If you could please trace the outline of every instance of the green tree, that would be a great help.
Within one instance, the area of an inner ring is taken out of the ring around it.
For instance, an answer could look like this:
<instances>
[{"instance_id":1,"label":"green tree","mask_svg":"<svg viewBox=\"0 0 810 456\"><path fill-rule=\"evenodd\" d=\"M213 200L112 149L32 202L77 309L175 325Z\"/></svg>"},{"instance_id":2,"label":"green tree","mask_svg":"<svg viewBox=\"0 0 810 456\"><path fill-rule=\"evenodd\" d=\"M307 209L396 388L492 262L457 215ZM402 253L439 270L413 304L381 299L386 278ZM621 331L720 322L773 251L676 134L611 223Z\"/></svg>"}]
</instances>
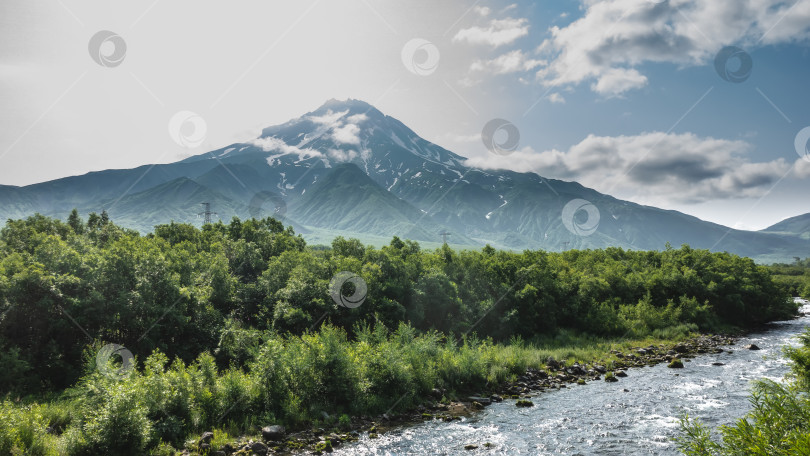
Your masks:
<instances>
[{"instance_id":1,"label":"green tree","mask_svg":"<svg viewBox=\"0 0 810 456\"><path fill-rule=\"evenodd\" d=\"M71 212L66 223L70 226L74 233L79 234L83 234L85 226L83 221L80 216L76 208L74 208Z\"/></svg>"}]
</instances>

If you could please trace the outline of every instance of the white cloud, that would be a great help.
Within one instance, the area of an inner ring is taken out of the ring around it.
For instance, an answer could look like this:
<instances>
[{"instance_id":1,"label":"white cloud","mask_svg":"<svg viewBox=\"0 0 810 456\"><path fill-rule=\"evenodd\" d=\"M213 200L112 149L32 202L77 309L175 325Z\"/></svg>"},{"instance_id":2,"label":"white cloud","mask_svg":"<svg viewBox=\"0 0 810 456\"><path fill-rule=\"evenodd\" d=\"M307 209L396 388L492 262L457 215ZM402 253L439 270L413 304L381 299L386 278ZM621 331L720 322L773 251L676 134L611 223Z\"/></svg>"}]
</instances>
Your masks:
<instances>
[{"instance_id":1,"label":"white cloud","mask_svg":"<svg viewBox=\"0 0 810 456\"><path fill-rule=\"evenodd\" d=\"M365 122L368 118L367 114L361 113L360 114L356 114L349 117L345 120L349 123L358 124Z\"/></svg>"},{"instance_id":2,"label":"white cloud","mask_svg":"<svg viewBox=\"0 0 810 456\"><path fill-rule=\"evenodd\" d=\"M349 144L358 145L360 141L359 135L360 129L357 125L349 123L342 126L333 128L332 135L333 140L339 144Z\"/></svg>"},{"instance_id":3,"label":"white cloud","mask_svg":"<svg viewBox=\"0 0 810 456\"><path fill-rule=\"evenodd\" d=\"M328 110L327 113L321 116L309 116L306 118L316 124L330 126L337 124L341 118L342 118L350 111L346 110L341 112L333 112L332 110Z\"/></svg>"},{"instance_id":4,"label":"white cloud","mask_svg":"<svg viewBox=\"0 0 810 456\"><path fill-rule=\"evenodd\" d=\"M564 97L560 94L555 92L556 93L552 93L547 97L550 102L560 104L564 104L566 101Z\"/></svg>"},{"instance_id":5,"label":"white cloud","mask_svg":"<svg viewBox=\"0 0 810 456\"><path fill-rule=\"evenodd\" d=\"M486 45L497 47L513 43L518 39L524 36L528 35L529 25L528 20L524 18L515 19L513 18L507 18L503 19L497 19L490 21L488 25L483 27L477 26L459 30L453 38L453 42L466 42L471 44Z\"/></svg>"},{"instance_id":6,"label":"white cloud","mask_svg":"<svg viewBox=\"0 0 810 456\"><path fill-rule=\"evenodd\" d=\"M767 189L791 168L784 158L768 162L752 163L745 156L753 148L748 142L699 137L692 134L669 134L655 132L632 136L603 137L591 135L565 151L551 150L538 153L527 147L506 157L491 154L470 159L468 165L486 168L507 168L522 172L531 171L545 177L577 181L596 190L644 204L665 206L682 203L694 204L707 201L761 196Z\"/></svg>"},{"instance_id":7,"label":"white cloud","mask_svg":"<svg viewBox=\"0 0 810 456\"><path fill-rule=\"evenodd\" d=\"M278 152L278 155L292 154L297 155L301 158L320 157L324 155L315 149L307 148L301 148L291 145L276 137L264 137L262 138L257 138L249 142L251 144L262 149L264 152Z\"/></svg>"},{"instance_id":8,"label":"white cloud","mask_svg":"<svg viewBox=\"0 0 810 456\"><path fill-rule=\"evenodd\" d=\"M537 72L538 78L546 85L576 84L588 80L596 80L591 89L605 95L617 95L646 84L646 77L633 68L646 62L668 62L681 66L702 65L710 62L723 46L734 44L751 49L759 45L806 41L810 36L810 1L788 2L781 0L674 0L658 3L647 0L621 0L607 1L583 0L584 15L565 27L550 27L551 36L539 46L538 51L549 59L550 64Z\"/></svg>"},{"instance_id":9,"label":"white cloud","mask_svg":"<svg viewBox=\"0 0 810 456\"><path fill-rule=\"evenodd\" d=\"M349 111L335 112L329 110L327 113L320 116L308 116L307 120L311 121L319 126L312 135L312 138L307 138L304 142L309 142L316 138L321 137L331 130L330 137L338 144L346 144L357 145L361 142L359 137L360 129L358 125L368 120L367 114L362 113L353 115L346 117Z\"/></svg>"},{"instance_id":10,"label":"white cloud","mask_svg":"<svg viewBox=\"0 0 810 456\"><path fill-rule=\"evenodd\" d=\"M545 65L547 62L541 60L531 59L520 50L514 50L490 60L477 60L471 66L469 70L490 73L498 75L531 70L541 65Z\"/></svg>"},{"instance_id":11,"label":"white cloud","mask_svg":"<svg viewBox=\"0 0 810 456\"><path fill-rule=\"evenodd\" d=\"M465 144L476 143L481 141L481 133L470 134L468 135L464 135L453 133L445 133L439 137L441 141L445 141L458 144Z\"/></svg>"},{"instance_id":12,"label":"white cloud","mask_svg":"<svg viewBox=\"0 0 810 456\"><path fill-rule=\"evenodd\" d=\"M810 178L810 158L800 158L795 162L794 173L795 177L802 179Z\"/></svg>"},{"instance_id":13,"label":"white cloud","mask_svg":"<svg viewBox=\"0 0 810 456\"><path fill-rule=\"evenodd\" d=\"M474 6L472 10L473 11L481 16L485 17L489 15L491 11L490 8L486 7L478 6Z\"/></svg>"},{"instance_id":14,"label":"white cloud","mask_svg":"<svg viewBox=\"0 0 810 456\"><path fill-rule=\"evenodd\" d=\"M481 79L476 78L472 78L468 75L461 78L457 81L460 87L469 88L474 86L482 82Z\"/></svg>"},{"instance_id":15,"label":"white cloud","mask_svg":"<svg viewBox=\"0 0 810 456\"><path fill-rule=\"evenodd\" d=\"M358 156L357 152L353 150L346 151L338 149L328 149L327 155L332 158L339 162L346 162L352 160Z\"/></svg>"},{"instance_id":16,"label":"white cloud","mask_svg":"<svg viewBox=\"0 0 810 456\"><path fill-rule=\"evenodd\" d=\"M591 86L592 90L603 95L612 96L620 95L629 90L643 87L648 81L646 77L634 69L614 68L610 68L601 75L596 83Z\"/></svg>"}]
</instances>

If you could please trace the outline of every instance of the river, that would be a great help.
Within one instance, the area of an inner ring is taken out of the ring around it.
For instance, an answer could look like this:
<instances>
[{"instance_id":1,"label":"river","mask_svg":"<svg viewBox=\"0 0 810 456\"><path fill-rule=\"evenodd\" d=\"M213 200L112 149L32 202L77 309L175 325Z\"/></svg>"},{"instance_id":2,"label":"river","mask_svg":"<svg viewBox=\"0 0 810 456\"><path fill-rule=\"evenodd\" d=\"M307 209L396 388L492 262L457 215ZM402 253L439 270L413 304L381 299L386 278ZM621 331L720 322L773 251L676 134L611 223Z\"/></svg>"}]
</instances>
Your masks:
<instances>
[{"instance_id":1,"label":"river","mask_svg":"<svg viewBox=\"0 0 810 456\"><path fill-rule=\"evenodd\" d=\"M444 454L531 455L680 455L671 439L679 433L678 417L685 412L713 427L734 422L750 409L749 396L751 381L763 378L781 380L788 370L787 361L782 355L782 346L797 344L796 336L810 325L810 316L804 315L799 319L769 325L768 329L741 339L722 353L696 356L681 369L669 369L665 364L628 370L629 376L616 383L595 381L583 386L572 385L568 388L533 396L534 408L516 408L514 399L493 404L477 415L449 423L434 421L390 431L373 440L364 434L359 441L336 449L333 455L440 455ZM756 344L762 350L752 351L742 348L748 344ZM805 301L802 312L810 312L810 305ZM478 449L464 450L465 445L478 445ZM486 442L493 444L489 448L483 447Z\"/></svg>"}]
</instances>

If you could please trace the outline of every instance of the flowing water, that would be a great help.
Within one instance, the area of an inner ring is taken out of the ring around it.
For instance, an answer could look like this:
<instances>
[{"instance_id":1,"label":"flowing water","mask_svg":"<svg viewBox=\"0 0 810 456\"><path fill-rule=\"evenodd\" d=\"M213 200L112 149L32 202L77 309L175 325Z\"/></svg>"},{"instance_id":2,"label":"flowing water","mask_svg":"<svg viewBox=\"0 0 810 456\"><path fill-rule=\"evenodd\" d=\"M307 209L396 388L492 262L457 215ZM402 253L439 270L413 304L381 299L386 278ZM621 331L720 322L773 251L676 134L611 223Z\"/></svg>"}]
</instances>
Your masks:
<instances>
[{"instance_id":1,"label":"flowing water","mask_svg":"<svg viewBox=\"0 0 810 456\"><path fill-rule=\"evenodd\" d=\"M787 362L782 355L782 346L798 344L795 337L810 325L810 316L805 315L798 319L773 324L765 331L740 339L734 346L722 347L734 353L709 354L697 356L682 369L669 369L665 364L628 370L629 376L616 383L595 381L583 386L571 385L567 388L538 394L533 397L534 408L516 408L514 399L494 404L475 416L449 423L434 421L390 431L374 440L363 434L359 441L336 449L333 455L396 455L403 454L438 455L442 454L533 455L679 455L672 438L679 433L678 417L685 412L712 427L732 423L750 410L749 395L752 380L765 378L780 381L788 370ZM745 350L743 346L753 343L760 347L759 351ZM477 450L464 450L467 444L479 445ZM810 312L810 305L804 301L803 312ZM489 448L482 446L486 441L494 445ZM713 366L718 361L724 366Z\"/></svg>"}]
</instances>

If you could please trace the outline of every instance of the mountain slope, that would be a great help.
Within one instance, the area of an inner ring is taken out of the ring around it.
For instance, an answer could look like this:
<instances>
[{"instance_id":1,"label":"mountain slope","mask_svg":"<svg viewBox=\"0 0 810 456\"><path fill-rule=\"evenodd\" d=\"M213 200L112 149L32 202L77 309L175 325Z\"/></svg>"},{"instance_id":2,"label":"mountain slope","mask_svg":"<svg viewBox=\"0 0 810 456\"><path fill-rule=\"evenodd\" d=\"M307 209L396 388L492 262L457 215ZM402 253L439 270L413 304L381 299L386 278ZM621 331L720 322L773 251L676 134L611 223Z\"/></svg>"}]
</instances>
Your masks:
<instances>
[{"instance_id":1,"label":"mountain slope","mask_svg":"<svg viewBox=\"0 0 810 456\"><path fill-rule=\"evenodd\" d=\"M805 214L789 218L762 230L762 232L777 233L797 236L803 239L810 239L810 213Z\"/></svg>"},{"instance_id":2,"label":"mountain slope","mask_svg":"<svg viewBox=\"0 0 810 456\"><path fill-rule=\"evenodd\" d=\"M227 207L232 205L232 201L218 193L207 188L186 177L181 177L146 190L123 198L109 210L109 215L116 223L126 226L155 225L175 221L181 223L198 223L201 218L198 214L204 210L200 202L210 202L213 207Z\"/></svg>"},{"instance_id":3,"label":"mountain slope","mask_svg":"<svg viewBox=\"0 0 810 456\"><path fill-rule=\"evenodd\" d=\"M315 110L283 124L265 128L259 137L172 163L121 170L101 171L23 187L0 186L0 217L17 218L37 212L64 218L74 206L82 212L108 210L115 221L146 233L156 224L172 220L199 223L200 202L209 202L222 219L250 216L256 196L271 193L287 205L286 220L302 232L318 233L319 242L328 241L328 234L356 235L365 239L389 239L392 235L424 241L441 242L441 232L451 233L450 243L475 247L488 243L499 248L555 250L615 246L636 249L663 249L667 243L728 251L770 262L810 254L807 216L794 217L759 233L735 230L680 213L619 200L573 182L548 179L532 173L470 168L463 157L425 140L396 119L362 101L329 101ZM567 210L578 202L579 210Z\"/></svg>"},{"instance_id":4,"label":"mountain slope","mask_svg":"<svg viewBox=\"0 0 810 456\"><path fill-rule=\"evenodd\" d=\"M425 241L435 241L444 228L406 202L397 198L378 185L354 164L341 164L334 168L320 181L311 188L290 210L302 224L329 229L348 231L359 233L398 235L404 238ZM454 242L476 244L469 239L461 236Z\"/></svg>"}]
</instances>

